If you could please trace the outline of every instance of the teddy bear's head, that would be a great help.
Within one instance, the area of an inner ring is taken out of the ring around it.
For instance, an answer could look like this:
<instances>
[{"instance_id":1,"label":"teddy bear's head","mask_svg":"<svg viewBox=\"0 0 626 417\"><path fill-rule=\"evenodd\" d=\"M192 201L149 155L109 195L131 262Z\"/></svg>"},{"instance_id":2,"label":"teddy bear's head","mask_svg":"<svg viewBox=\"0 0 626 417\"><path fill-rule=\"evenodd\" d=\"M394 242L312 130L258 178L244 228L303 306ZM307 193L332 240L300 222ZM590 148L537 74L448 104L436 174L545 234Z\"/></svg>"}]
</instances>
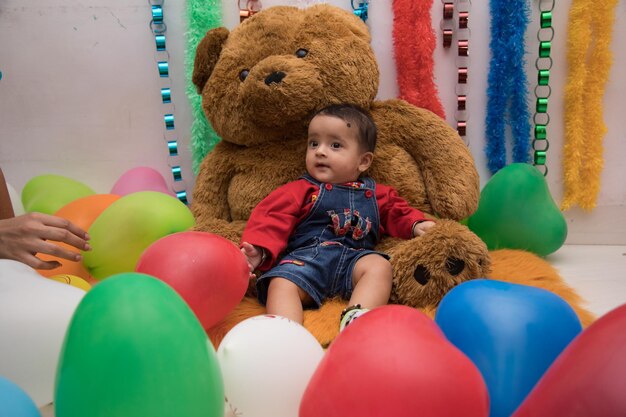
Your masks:
<instances>
[{"instance_id":1,"label":"teddy bear's head","mask_svg":"<svg viewBox=\"0 0 626 417\"><path fill-rule=\"evenodd\" d=\"M272 7L246 20L231 33L223 27L209 31L197 48L193 76L193 81L202 97L203 109L216 132L227 142L247 146L281 140L285 136L304 136L310 113L331 103L351 102L368 108L376 96L379 76L376 60L370 45L370 36L366 25L354 15L341 9L326 5L317 5L305 9L283 6Z\"/></svg>"}]
</instances>

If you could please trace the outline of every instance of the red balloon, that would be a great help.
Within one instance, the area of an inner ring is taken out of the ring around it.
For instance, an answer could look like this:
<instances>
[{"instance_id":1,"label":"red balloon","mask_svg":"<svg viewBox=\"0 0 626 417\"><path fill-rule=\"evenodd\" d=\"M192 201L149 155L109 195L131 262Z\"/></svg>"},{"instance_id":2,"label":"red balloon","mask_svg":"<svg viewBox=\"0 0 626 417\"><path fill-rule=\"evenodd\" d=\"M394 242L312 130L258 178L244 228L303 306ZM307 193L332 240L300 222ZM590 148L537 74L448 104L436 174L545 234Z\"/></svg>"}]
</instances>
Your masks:
<instances>
[{"instance_id":1,"label":"red balloon","mask_svg":"<svg viewBox=\"0 0 626 417\"><path fill-rule=\"evenodd\" d=\"M576 337L556 359L514 414L513 417L550 417L557 416L580 417L626 417L626 397L625 393L626 383L626 303L603 316Z\"/></svg>"},{"instance_id":2,"label":"red balloon","mask_svg":"<svg viewBox=\"0 0 626 417\"><path fill-rule=\"evenodd\" d=\"M224 318L242 299L248 286L249 271L245 257L237 246L225 238L205 232L188 231L171 234L156 241L143 252L136 266L136 271L154 276L167 283L187 302L205 329L210 328Z\"/></svg>"},{"instance_id":3,"label":"red balloon","mask_svg":"<svg viewBox=\"0 0 626 417\"><path fill-rule=\"evenodd\" d=\"M387 416L428 417L485 417L489 415L489 403L486 385L478 369L463 353L450 343L432 320L422 313L408 306L388 305L374 309L352 322L332 343L309 383L301 401L299 417Z\"/></svg>"}]
</instances>

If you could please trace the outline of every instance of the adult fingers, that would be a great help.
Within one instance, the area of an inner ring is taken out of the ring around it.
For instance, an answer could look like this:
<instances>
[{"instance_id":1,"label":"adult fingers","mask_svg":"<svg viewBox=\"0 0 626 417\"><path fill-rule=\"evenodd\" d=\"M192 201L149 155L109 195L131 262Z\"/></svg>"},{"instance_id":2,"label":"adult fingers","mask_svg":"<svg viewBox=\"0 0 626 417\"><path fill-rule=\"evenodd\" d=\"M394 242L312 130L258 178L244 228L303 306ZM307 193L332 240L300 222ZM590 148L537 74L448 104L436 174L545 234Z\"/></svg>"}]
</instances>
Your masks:
<instances>
[{"instance_id":1,"label":"adult fingers","mask_svg":"<svg viewBox=\"0 0 626 417\"><path fill-rule=\"evenodd\" d=\"M73 223L66 219L61 217L39 213L31 213L45 225L50 226L57 228L66 230L78 237L84 240L89 240L88 233Z\"/></svg>"},{"instance_id":2,"label":"adult fingers","mask_svg":"<svg viewBox=\"0 0 626 417\"><path fill-rule=\"evenodd\" d=\"M63 242L80 250L89 250L91 249L86 240L88 237L87 233L70 222L65 219L44 215L45 217L41 217L38 219L41 223L37 232L39 238L46 240L50 240L59 242Z\"/></svg>"},{"instance_id":3,"label":"adult fingers","mask_svg":"<svg viewBox=\"0 0 626 417\"><path fill-rule=\"evenodd\" d=\"M61 263L57 261L46 261L42 260L34 255L25 252L17 256L15 260L23 263L29 266L34 269L38 269L49 270L60 267Z\"/></svg>"},{"instance_id":4,"label":"adult fingers","mask_svg":"<svg viewBox=\"0 0 626 417\"><path fill-rule=\"evenodd\" d=\"M41 241L41 243L37 245L36 252L50 255L76 262L82 261L82 256L78 253L56 244L51 242L45 241Z\"/></svg>"}]
</instances>

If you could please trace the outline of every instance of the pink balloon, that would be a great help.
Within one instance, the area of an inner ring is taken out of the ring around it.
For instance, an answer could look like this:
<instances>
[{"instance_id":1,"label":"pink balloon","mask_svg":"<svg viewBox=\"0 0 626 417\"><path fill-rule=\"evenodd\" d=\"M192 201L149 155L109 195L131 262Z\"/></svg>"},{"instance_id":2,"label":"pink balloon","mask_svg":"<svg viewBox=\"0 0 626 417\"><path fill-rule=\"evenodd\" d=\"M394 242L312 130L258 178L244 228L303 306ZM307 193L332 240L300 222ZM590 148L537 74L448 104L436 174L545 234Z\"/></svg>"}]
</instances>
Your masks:
<instances>
[{"instance_id":1,"label":"pink balloon","mask_svg":"<svg viewBox=\"0 0 626 417\"><path fill-rule=\"evenodd\" d=\"M432 320L422 313L410 307L397 305L387 305L375 309L361 316L350 324L332 343L312 377L301 401L299 417L391 416L422 417L487 417L489 413L489 403L486 385L478 369L463 353L450 343Z\"/></svg>"},{"instance_id":2,"label":"pink balloon","mask_svg":"<svg viewBox=\"0 0 626 417\"><path fill-rule=\"evenodd\" d=\"M136 192L143 191L155 191L164 193L175 197L175 194L169 189L165 180L161 174L153 168L147 167L136 167L125 172L116 182L110 193L122 196Z\"/></svg>"},{"instance_id":3,"label":"pink balloon","mask_svg":"<svg viewBox=\"0 0 626 417\"><path fill-rule=\"evenodd\" d=\"M234 243L220 236L205 232L190 231L171 234L156 241L143 252L136 266L136 271L154 276L170 285L187 303L194 312L205 329L210 328L224 318L242 299L248 286L249 278L249 270L245 257Z\"/></svg>"},{"instance_id":4,"label":"pink balloon","mask_svg":"<svg viewBox=\"0 0 626 417\"><path fill-rule=\"evenodd\" d=\"M577 336L559 356L543 376L512 417L548 417L557 416L580 417L626 417L626 303L601 317L589 327Z\"/></svg>"}]
</instances>

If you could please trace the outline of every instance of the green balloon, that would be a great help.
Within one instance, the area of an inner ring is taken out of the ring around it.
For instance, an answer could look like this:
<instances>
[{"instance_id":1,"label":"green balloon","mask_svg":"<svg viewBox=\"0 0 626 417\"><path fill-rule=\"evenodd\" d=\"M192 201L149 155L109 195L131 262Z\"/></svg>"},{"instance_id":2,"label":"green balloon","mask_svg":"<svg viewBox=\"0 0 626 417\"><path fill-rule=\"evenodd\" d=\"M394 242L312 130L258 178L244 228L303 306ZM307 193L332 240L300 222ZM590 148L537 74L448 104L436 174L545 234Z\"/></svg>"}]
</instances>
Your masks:
<instances>
[{"instance_id":1,"label":"green balloon","mask_svg":"<svg viewBox=\"0 0 626 417\"><path fill-rule=\"evenodd\" d=\"M151 276L138 273L126 273L111 278L93 287L79 304L70 323L61 352L56 378L55 401L55 413L57 417L169 417L173 416L198 417L222 417L224 413L224 395L223 382L215 352L199 322L189 307L173 289L163 282Z\"/></svg>"},{"instance_id":2,"label":"green balloon","mask_svg":"<svg viewBox=\"0 0 626 417\"><path fill-rule=\"evenodd\" d=\"M567 236L567 222L552 197L544 177L538 170L529 164L516 163L504 167L493 176L482 190L477 211L469 219L468 227L484 241L490 250L507 248L527 250L541 256L551 254L562 246Z\"/></svg>"},{"instance_id":3,"label":"green balloon","mask_svg":"<svg viewBox=\"0 0 626 417\"><path fill-rule=\"evenodd\" d=\"M63 176L62 175L42 175L34 177L27 182L22 191L21 197L23 206L26 212L39 212L49 214L54 214L61 208L67 204L79 198L95 194L95 191L86 185L78 181Z\"/></svg>"},{"instance_id":4,"label":"green balloon","mask_svg":"<svg viewBox=\"0 0 626 417\"><path fill-rule=\"evenodd\" d=\"M167 235L187 230L195 224L194 218L189 208L177 199L164 193L151 191L143 191L127 195L114 202L98 216L89 229L91 251L83 252L83 263L93 277L103 279L113 274L134 271L136 263L143 252L150 244Z\"/></svg>"}]
</instances>

